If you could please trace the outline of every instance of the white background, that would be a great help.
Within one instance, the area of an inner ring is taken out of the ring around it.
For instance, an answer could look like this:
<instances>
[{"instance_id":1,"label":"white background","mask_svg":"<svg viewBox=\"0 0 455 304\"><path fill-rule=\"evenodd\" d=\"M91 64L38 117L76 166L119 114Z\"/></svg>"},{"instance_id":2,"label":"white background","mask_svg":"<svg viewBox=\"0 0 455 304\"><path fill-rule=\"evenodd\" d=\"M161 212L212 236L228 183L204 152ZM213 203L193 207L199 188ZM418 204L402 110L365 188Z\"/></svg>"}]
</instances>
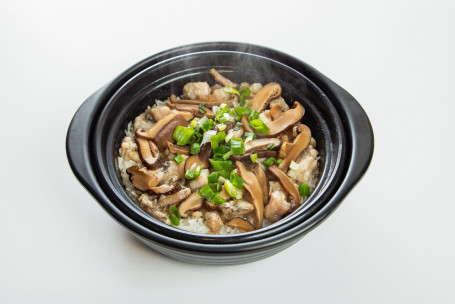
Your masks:
<instances>
[{"instance_id":1,"label":"white background","mask_svg":"<svg viewBox=\"0 0 455 304\"><path fill-rule=\"evenodd\" d=\"M224 1L2 1L0 5L0 116L1 135L0 272L0 303L62 303L66 302L161 303L181 301L189 303L230 303L234 302L297 303L455 303L454 188L455 116L455 1ZM330 218L292 247L268 259L245 265L226 267L198 266L174 261L151 250L135 239L106 213L79 184L68 166L64 146L67 127L77 108L93 92L137 61L169 48L190 43L219 40L248 42L278 49L304 60L349 91L361 104L369 115L374 129L376 144L374 158L367 174Z\"/></svg>"}]
</instances>

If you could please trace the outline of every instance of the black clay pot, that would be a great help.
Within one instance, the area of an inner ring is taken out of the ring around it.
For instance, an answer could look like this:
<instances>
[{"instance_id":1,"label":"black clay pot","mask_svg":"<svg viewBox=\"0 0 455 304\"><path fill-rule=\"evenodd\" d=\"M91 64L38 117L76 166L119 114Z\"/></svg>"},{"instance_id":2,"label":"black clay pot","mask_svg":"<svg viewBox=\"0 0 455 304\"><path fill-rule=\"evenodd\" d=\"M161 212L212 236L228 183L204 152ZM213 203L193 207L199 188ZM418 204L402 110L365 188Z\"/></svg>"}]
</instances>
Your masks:
<instances>
[{"instance_id":1,"label":"black clay pot","mask_svg":"<svg viewBox=\"0 0 455 304\"><path fill-rule=\"evenodd\" d=\"M251 262L270 256L292 245L331 214L364 174L371 160L373 151L373 132L367 116L356 100L343 89L307 64L283 53L259 46L225 42L195 44L172 49L153 56L137 64L97 91L84 102L75 115L68 130L67 141L67 154L72 169L78 179L108 213L134 235L151 247L164 254L183 261L208 264L235 264ZM127 195L119 179L119 173L114 164L128 122L154 103L155 99L165 100L171 93L180 94L183 85L189 81L213 81L207 72L213 67L230 73L223 73L232 80L265 83L276 81L282 85L284 99L288 102L299 100L306 109L303 122L309 126L318 144L320 160L320 178L316 189L307 202L293 213L273 225L251 232L235 235L202 235L183 231L162 223L143 212Z\"/></svg>"}]
</instances>

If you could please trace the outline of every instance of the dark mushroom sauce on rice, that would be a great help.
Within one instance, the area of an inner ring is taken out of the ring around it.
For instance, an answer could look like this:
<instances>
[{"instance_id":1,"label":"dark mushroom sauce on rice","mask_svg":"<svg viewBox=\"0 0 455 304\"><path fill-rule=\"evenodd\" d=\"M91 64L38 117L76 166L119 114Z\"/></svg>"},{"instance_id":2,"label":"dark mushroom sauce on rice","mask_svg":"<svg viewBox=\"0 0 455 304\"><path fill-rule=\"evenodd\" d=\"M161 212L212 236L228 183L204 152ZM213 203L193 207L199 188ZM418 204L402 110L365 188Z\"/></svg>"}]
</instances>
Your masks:
<instances>
[{"instance_id":1,"label":"dark mushroom sauce on rice","mask_svg":"<svg viewBox=\"0 0 455 304\"><path fill-rule=\"evenodd\" d=\"M234 83L212 68L210 73L215 83L212 87L206 82L193 82L185 84L181 97L172 94L166 101L160 101L130 122L121 146L117 164L120 170L122 181L128 194L146 213L167 224L195 233L230 234L251 231L271 224L291 213L304 203L314 190L319 175L316 142L307 126L301 122L306 109L296 100L290 107L281 96L281 85L274 82L263 85L259 83Z\"/></svg>"}]
</instances>

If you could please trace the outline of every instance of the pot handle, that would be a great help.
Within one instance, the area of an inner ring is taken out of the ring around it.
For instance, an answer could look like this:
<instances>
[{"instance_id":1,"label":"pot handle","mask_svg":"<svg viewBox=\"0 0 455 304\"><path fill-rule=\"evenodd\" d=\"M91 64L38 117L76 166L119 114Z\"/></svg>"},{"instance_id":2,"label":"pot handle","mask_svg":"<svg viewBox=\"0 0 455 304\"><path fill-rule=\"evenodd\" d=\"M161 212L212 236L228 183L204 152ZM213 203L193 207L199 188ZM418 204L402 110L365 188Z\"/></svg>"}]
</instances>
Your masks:
<instances>
[{"instance_id":1,"label":"pot handle","mask_svg":"<svg viewBox=\"0 0 455 304\"><path fill-rule=\"evenodd\" d=\"M104 86L86 99L76 112L69 126L66 141L66 147L67 159L74 174L81 183L91 194L96 196L96 193L101 190L92 169L89 149L90 147L90 132L94 127L92 124L97 113L97 109L102 99L102 96L107 86Z\"/></svg>"}]
</instances>

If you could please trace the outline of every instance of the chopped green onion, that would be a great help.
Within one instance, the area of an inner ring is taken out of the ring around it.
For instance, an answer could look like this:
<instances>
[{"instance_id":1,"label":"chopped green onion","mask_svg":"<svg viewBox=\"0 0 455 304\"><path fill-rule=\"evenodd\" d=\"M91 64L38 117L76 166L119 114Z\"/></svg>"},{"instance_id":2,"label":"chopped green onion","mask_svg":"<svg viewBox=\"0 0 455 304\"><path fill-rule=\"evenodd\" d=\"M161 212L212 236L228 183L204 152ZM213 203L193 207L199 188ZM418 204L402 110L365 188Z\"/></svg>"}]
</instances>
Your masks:
<instances>
[{"instance_id":1,"label":"chopped green onion","mask_svg":"<svg viewBox=\"0 0 455 304\"><path fill-rule=\"evenodd\" d=\"M209 175L207 177L209 183L216 183L218 180L219 176L217 172L214 172Z\"/></svg>"},{"instance_id":2,"label":"chopped green onion","mask_svg":"<svg viewBox=\"0 0 455 304\"><path fill-rule=\"evenodd\" d=\"M251 154L250 157L253 163L255 163L258 157L257 153L253 153L255 154Z\"/></svg>"},{"instance_id":3,"label":"chopped green onion","mask_svg":"<svg viewBox=\"0 0 455 304\"><path fill-rule=\"evenodd\" d=\"M192 155L197 154L199 153L201 148L200 149L200 144L196 142L196 143L191 144L190 152Z\"/></svg>"},{"instance_id":4,"label":"chopped green onion","mask_svg":"<svg viewBox=\"0 0 455 304\"><path fill-rule=\"evenodd\" d=\"M191 121L190 125L192 128L196 128L196 127L198 124L199 118L195 118Z\"/></svg>"},{"instance_id":5,"label":"chopped green onion","mask_svg":"<svg viewBox=\"0 0 455 304\"><path fill-rule=\"evenodd\" d=\"M259 112L255 110L253 110L249 116L248 119L249 121L258 119L259 117Z\"/></svg>"},{"instance_id":6,"label":"chopped green onion","mask_svg":"<svg viewBox=\"0 0 455 304\"><path fill-rule=\"evenodd\" d=\"M223 178L225 177L219 176L218 181L220 183L224 184L224 182L228 179Z\"/></svg>"},{"instance_id":7,"label":"chopped green onion","mask_svg":"<svg viewBox=\"0 0 455 304\"><path fill-rule=\"evenodd\" d=\"M232 151L228 151L228 152L224 154L222 158L224 159L222 160L228 160L230 157L232 153Z\"/></svg>"},{"instance_id":8,"label":"chopped green onion","mask_svg":"<svg viewBox=\"0 0 455 304\"><path fill-rule=\"evenodd\" d=\"M215 135L213 135L210 137L211 145L212 150L218 148L220 143L225 139L226 135L226 133L222 131Z\"/></svg>"},{"instance_id":9,"label":"chopped green onion","mask_svg":"<svg viewBox=\"0 0 455 304\"><path fill-rule=\"evenodd\" d=\"M226 104L224 103L220 105L220 110L224 112L222 113L228 113L230 110L229 106Z\"/></svg>"},{"instance_id":10,"label":"chopped green onion","mask_svg":"<svg viewBox=\"0 0 455 304\"><path fill-rule=\"evenodd\" d=\"M215 195L211 201L216 204L219 205L223 204L224 202L225 204L225 200L219 196L217 195Z\"/></svg>"},{"instance_id":11,"label":"chopped green onion","mask_svg":"<svg viewBox=\"0 0 455 304\"><path fill-rule=\"evenodd\" d=\"M283 159L282 158L278 158L276 162L278 166L279 165L283 162Z\"/></svg>"},{"instance_id":12,"label":"chopped green onion","mask_svg":"<svg viewBox=\"0 0 455 304\"><path fill-rule=\"evenodd\" d=\"M242 116L238 115L235 115L235 121L238 122L241 120Z\"/></svg>"},{"instance_id":13,"label":"chopped green onion","mask_svg":"<svg viewBox=\"0 0 455 304\"><path fill-rule=\"evenodd\" d=\"M291 162L289 166L290 169L294 170L298 170L299 168L299 166L296 162L292 161Z\"/></svg>"},{"instance_id":14,"label":"chopped green onion","mask_svg":"<svg viewBox=\"0 0 455 304\"><path fill-rule=\"evenodd\" d=\"M201 166L197 166L196 170L195 171L189 170L186 171L185 176L186 179L192 179L196 178L200 175L201 171Z\"/></svg>"},{"instance_id":15,"label":"chopped green onion","mask_svg":"<svg viewBox=\"0 0 455 304\"><path fill-rule=\"evenodd\" d=\"M169 218L171 222L174 226L178 226L180 223L181 215L179 211L175 206L171 206L169 210Z\"/></svg>"},{"instance_id":16,"label":"chopped green onion","mask_svg":"<svg viewBox=\"0 0 455 304\"><path fill-rule=\"evenodd\" d=\"M238 91L233 88L229 87L223 87L223 91L228 93L233 94L240 95L239 91Z\"/></svg>"},{"instance_id":17,"label":"chopped green onion","mask_svg":"<svg viewBox=\"0 0 455 304\"><path fill-rule=\"evenodd\" d=\"M205 104L200 104L199 107L199 113L202 114L206 114L207 111L205 109Z\"/></svg>"},{"instance_id":18,"label":"chopped green onion","mask_svg":"<svg viewBox=\"0 0 455 304\"><path fill-rule=\"evenodd\" d=\"M202 129L205 133L205 131L212 130L214 128L215 124L213 120L211 119L209 119L205 121L202 126Z\"/></svg>"},{"instance_id":19,"label":"chopped green onion","mask_svg":"<svg viewBox=\"0 0 455 304\"><path fill-rule=\"evenodd\" d=\"M264 122L259 119L255 119L250 121L250 125L258 132L264 134L266 134L270 132L270 128L266 125L265 126Z\"/></svg>"},{"instance_id":20,"label":"chopped green onion","mask_svg":"<svg viewBox=\"0 0 455 304\"><path fill-rule=\"evenodd\" d=\"M230 151L230 147L226 145L222 145L218 147L214 149L213 148L213 152L216 156L216 154L221 154L223 155L229 151Z\"/></svg>"},{"instance_id":21,"label":"chopped green onion","mask_svg":"<svg viewBox=\"0 0 455 304\"><path fill-rule=\"evenodd\" d=\"M306 184L302 184L300 185L299 186L299 191L300 195L305 196L307 196L308 197L310 193L310 189L308 185Z\"/></svg>"},{"instance_id":22,"label":"chopped green onion","mask_svg":"<svg viewBox=\"0 0 455 304\"><path fill-rule=\"evenodd\" d=\"M230 140L232 154L236 155L240 155L245 153L245 148L243 140L240 138L234 138Z\"/></svg>"},{"instance_id":23,"label":"chopped green onion","mask_svg":"<svg viewBox=\"0 0 455 304\"><path fill-rule=\"evenodd\" d=\"M244 135L245 139L246 138L250 136L252 136L252 140L256 139L256 134L252 132L245 132Z\"/></svg>"},{"instance_id":24,"label":"chopped green onion","mask_svg":"<svg viewBox=\"0 0 455 304\"><path fill-rule=\"evenodd\" d=\"M233 162L232 161L222 160L224 161L220 160L209 159L211 165L215 171L222 171L220 170L232 171L234 168Z\"/></svg>"},{"instance_id":25,"label":"chopped green onion","mask_svg":"<svg viewBox=\"0 0 455 304\"><path fill-rule=\"evenodd\" d=\"M227 179L224 183L224 187L229 195L234 198L238 199L242 199L241 192L237 190L235 186L228 180Z\"/></svg>"},{"instance_id":26,"label":"chopped green onion","mask_svg":"<svg viewBox=\"0 0 455 304\"><path fill-rule=\"evenodd\" d=\"M195 130L190 128L181 126L177 126L173 134L172 138L177 141L177 145L186 145L189 140L193 135L195 132Z\"/></svg>"},{"instance_id":27,"label":"chopped green onion","mask_svg":"<svg viewBox=\"0 0 455 304\"><path fill-rule=\"evenodd\" d=\"M268 167L274 164L275 163L275 159L271 157L270 156L267 160L262 163L265 167Z\"/></svg>"},{"instance_id":28,"label":"chopped green onion","mask_svg":"<svg viewBox=\"0 0 455 304\"><path fill-rule=\"evenodd\" d=\"M220 176L226 179L229 179L229 173L225 170L221 170L218 172Z\"/></svg>"},{"instance_id":29,"label":"chopped green onion","mask_svg":"<svg viewBox=\"0 0 455 304\"><path fill-rule=\"evenodd\" d=\"M217 127L219 131L224 131L225 130L227 126L224 124L218 124Z\"/></svg>"},{"instance_id":30,"label":"chopped green onion","mask_svg":"<svg viewBox=\"0 0 455 304\"><path fill-rule=\"evenodd\" d=\"M198 125L195 129L195 131L193 135L190 139L190 142L194 142L201 143L202 139L203 139L203 135L200 132L200 128Z\"/></svg>"},{"instance_id":31,"label":"chopped green onion","mask_svg":"<svg viewBox=\"0 0 455 304\"><path fill-rule=\"evenodd\" d=\"M244 180L238 175L234 172L232 171L230 174L230 176L229 181L238 189L242 189L243 187L243 183L245 183L245 180Z\"/></svg>"},{"instance_id":32,"label":"chopped green onion","mask_svg":"<svg viewBox=\"0 0 455 304\"><path fill-rule=\"evenodd\" d=\"M233 130L236 131L240 130L242 128L243 124L239 122L237 122Z\"/></svg>"},{"instance_id":33,"label":"chopped green onion","mask_svg":"<svg viewBox=\"0 0 455 304\"><path fill-rule=\"evenodd\" d=\"M184 157L182 155L178 154L174 157L174 161L178 164L182 163L184 161Z\"/></svg>"},{"instance_id":34,"label":"chopped green onion","mask_svg":"<svg viewBox=\"0 0 455 304\"><path fill-rule=\"evenodd\" d=\"M237 114L238 115L242 116L243 115L247 115L251 113L252 111L252 109L248 106L242 106L238 107L235 107L234 109Z\"/></svg>"},{"instance_id":35,"label":"chopped green onion","mask_svg":"<svg viewBox=\"0 0 455 304\"><path fill-rule=\"evenodd\" d=\"M239 98L240 104L243 105L244 105L245 101L245 98L249 96L251 93L251 91L249 87L247 86L245 86L241 88L240 87L239 92L245 91L247 92L241 93L241 94Z\"/></svg>"},{"instance_id":36,"label":"chopped green onion","mask_svg":"<svg viewBox=\"0 0 455 304\"><path fill-rule=\"evenodd\" d=\"M276 145L272 143L268 145L267 144L266 149L271 150L275 148L276 146Z\"/></svg>"}]
</instances>

